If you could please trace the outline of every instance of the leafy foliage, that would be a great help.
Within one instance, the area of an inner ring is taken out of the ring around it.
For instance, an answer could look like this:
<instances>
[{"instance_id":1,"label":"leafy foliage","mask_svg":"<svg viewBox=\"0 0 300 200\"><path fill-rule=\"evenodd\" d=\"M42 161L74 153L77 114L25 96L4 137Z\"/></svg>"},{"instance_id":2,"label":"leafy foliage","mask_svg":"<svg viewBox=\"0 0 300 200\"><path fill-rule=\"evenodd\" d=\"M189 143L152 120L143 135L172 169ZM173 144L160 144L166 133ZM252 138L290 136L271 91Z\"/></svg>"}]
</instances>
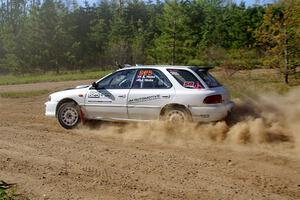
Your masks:
<instances>
[{"instance_id":1,"label":"leafy foliage","mask_svg":"<svg viewBox=\"0 0 300 200\"><path fill-rule=\"evenodd\" d=\"M300 26L300 0L287 0L283 1L279 1L279 3L271 5L266 8L266 14L264 15L263 22L256 32L258 44L259 44L261 48L266 50L266 56L264 61L265 65L273 67L280 67L284 72L285 78L285 82L288 83L288 79L289 71L297 66L296 61L300 54L299 48L300 38L299 32Z\"/></svg>"},{"instance_id":2,"label":"leafy foliage","mask_svg":"<svg viewBox=\"0 0 300 200\"><path fill-rule=\"evenodd\" d=\"M79 6L74 0L68 3L58 0L32 1L25 0L0 0L0 71L8 71L16 73L55 71L59 74L63 69L84 70L91 68L105 68L119 64L187 64L221 66L230 66L247 69L260 66L264 63L269 66L284 66L284 50L288 49L288 70L299 64L299 12L299 0L288 0L264 6L256 5L248 7L243 3L237 4L227 0L169 0L162 2L158 0L156 2L137 0L102 0L97 4L90 5L86 2L84 6Z\"/></svg>"}]
</instances>

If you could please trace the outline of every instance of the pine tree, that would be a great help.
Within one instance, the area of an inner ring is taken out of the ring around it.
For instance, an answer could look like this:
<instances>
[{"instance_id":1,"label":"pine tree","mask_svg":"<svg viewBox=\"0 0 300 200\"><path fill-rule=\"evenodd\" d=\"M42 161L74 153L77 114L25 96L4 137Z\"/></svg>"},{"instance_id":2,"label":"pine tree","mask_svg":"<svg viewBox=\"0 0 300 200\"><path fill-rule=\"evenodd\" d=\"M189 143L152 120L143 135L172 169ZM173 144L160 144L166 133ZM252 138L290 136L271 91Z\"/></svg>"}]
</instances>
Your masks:
<instances>
[{"instance_id":1,"label":"pine tree","mask_svg":"<svg viewBox=\"0 0 300 200\"><path fill-rule=\"evenodd\" d=\"M163 15L160 21L158 26L161 33L155 40L155 57L157 58L157 62L161 63L176 64L182 64L186 63L189 59L189 54L191 51L191 44L189 28L186 26L187 22L187 18L184 14L182 6L178 0L169 0L164 5Z\"/></svg>"},{"instance_id":2,"label":"pine tree","mask_svg":"<svg viewBox=\"0 0 300 200\"><path fill-rule=\"evenodd\" d=\"M287 85L289 81L289 75L291 67L290 63L290 59L294 56L298 54L298 52L291 52L291 48L298 49L294 45L299 43L299 34L297 34L297 30L299 30L300 24L300 11L299 7L300 1L298 0L285 0L267 7L264 17L262 25L258 29L256 33L257 40L259 45L267 50L266 63L269 65L277 67L283 69L284 80Z\"/></svg>"}]
</instances>

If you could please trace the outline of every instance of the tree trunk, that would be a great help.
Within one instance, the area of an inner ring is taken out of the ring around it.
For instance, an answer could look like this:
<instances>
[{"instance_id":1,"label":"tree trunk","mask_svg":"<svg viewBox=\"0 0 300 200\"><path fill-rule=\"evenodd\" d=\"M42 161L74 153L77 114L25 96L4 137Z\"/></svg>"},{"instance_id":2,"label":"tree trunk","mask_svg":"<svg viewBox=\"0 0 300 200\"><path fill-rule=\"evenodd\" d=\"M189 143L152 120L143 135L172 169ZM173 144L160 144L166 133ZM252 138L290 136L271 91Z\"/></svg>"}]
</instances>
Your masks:
<instances>
[{"instance_id":1,"label":"tree trunk","mask_svg":"<svg viewBox=\"0 0 300 200\"><path fill-rule=\"evenodd\" d=\"M59 74L60 72L60 68L58 63L57 60L55 64L56 66L56 74Z\"/></svg>"},{"instance_id":2,"label":"tree trunk","mask_svg":"<svg viewBox=\"0 0 300 200\"><path fill-rule=\"evenodd\" d=\"M6 1L6 5L7 9L6 7L7 11L7 16L9 20L10 18L10 11L9 7L10 3L9 5L9 0Z\"/></svg>"},{"instance_id":3,"label":"tree trunk","mask_svg":"<svg viewBox=\"0 0 300 200\"><path fill-rule=\"evenodd\" d=\"M284 75L285 83L288 84L289 82L289 65L288 50L288 40L287 36L288 38L287 34L285 34L284 43Z\"/></svg>"},{"instance_id":4,"label":"tree trunk","mask_svg":"<svg viewBox=\"0 0 300 200\"><path fill-rule=\"evenodd\" d=\"M173 32L174 30L173 35L173 41L172 56L172 65L174 65L176 56L175 53L176 55L176 20L174 20L174 23Z\"/></svg>"}]
</instances>

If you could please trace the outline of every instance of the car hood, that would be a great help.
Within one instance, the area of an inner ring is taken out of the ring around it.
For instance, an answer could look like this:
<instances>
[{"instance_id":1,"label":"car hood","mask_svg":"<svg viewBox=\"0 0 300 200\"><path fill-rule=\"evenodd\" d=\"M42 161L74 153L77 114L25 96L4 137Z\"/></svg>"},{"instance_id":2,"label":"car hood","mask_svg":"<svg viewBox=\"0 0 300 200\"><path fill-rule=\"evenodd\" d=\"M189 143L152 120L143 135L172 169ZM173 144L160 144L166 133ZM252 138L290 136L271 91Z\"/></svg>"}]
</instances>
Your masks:
<instances>
[{"instance_id":1,"label":"car hood","mask_svg":"<svg viewBox=\"0 0 300 200\"><path fill-rule=\"evenodd\" d=\"M81 98L80 99L86 95L89 89L89 85L80 85L82 86L73 87L75 88L70 88L60 91L50 94L52 102L53 101L60 101L62 99L66 98L70 98L75 100L79 98Z\"/></svg>"},{"instance_id":2,"label":"car hood","mask_svg":"<svg viewBox=\"0 0 300 200\"><path fill-rule=\"evenodd\" d=\"M78 86L71 88L64 89L66 90L70 90L77 89L86 88L90 86L91 85L78 85Z\"/></svg>"}]
</instances>

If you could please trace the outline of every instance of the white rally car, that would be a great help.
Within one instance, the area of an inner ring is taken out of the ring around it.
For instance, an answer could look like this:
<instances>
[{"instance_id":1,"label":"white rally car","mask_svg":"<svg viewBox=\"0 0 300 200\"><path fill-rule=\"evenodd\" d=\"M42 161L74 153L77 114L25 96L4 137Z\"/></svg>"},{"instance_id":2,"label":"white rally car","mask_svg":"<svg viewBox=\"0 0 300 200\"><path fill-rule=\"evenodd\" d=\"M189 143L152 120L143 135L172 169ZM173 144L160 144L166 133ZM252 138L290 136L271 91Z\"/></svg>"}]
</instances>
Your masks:
<instances>
[{"instance_id":1,"label":"white rally car","mask_svg":"<svg viewBox=\"0 0 300 200\"><path fill-rule=\"evenodd\" d=\"M234 106L234 102L230 101L228 91L209 73L207 68L184 66L130 66L116 71L95 82L90 85L80 86L51 94L46 103L46 116L57 117L60 124L65 128L69 129L74 127L81 121L91 119L95 120L140 121L163 119L174 122L183 121L208 122L221 120L225 118Z\"/></svg>"}]
</instances>

